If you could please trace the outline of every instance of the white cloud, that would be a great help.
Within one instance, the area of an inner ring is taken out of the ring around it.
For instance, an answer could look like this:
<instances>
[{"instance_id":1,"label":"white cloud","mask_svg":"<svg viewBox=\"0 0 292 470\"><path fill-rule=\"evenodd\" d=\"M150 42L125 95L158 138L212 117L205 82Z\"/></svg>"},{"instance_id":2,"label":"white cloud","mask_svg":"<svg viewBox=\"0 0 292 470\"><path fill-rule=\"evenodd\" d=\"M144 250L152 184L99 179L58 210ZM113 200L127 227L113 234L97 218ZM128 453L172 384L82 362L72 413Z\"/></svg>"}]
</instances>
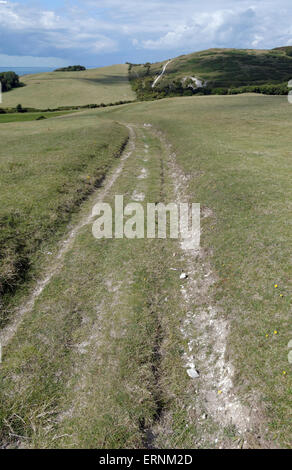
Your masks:
<instances>
[{"instance_id":1,"label":"white cloud","mask_svg":"<svg viewBox=\"0 0 292 470\"><path fill-rule=\"evenodd\" d=\"M180 48L186 48L195 50L199 48L216 47L250 47L256 40L258 45L263 38L257 34L257 18L255 10L251 7L246 10L238 12L230 10L215 11L208 13L200 13L191 15L185 23L177 24L173 29L157 39L141 40L141 46L147 49L163 49L168 50Z\"/></svg>"},{"instance_id":2,"label":"white cloud","mask_svg":"<svg viewBox=\"0 0 292 470\"><path fill-rule=\"evenodd\" d=\"M197 50L210 47L260 47L265 48L285 45L291 37L291 0L280 0L276 2L271 0L208 0L204 2L200 0L151 0L138 2L134 0L83 0L92 8L104 8L108 13L108 18L114 23L120 33L129 36L133 47L155 51L185 50Z\"/></svg>"},{"instance_id":3,"label":"white cloud","mask_svg":"<svg viewBox=\"0 0 292 470\"><path fill-rule=\"evenodd\" d=\"M253 46L251 47L257 48L261 43L264 39L264 37L257 34L256 33L254 39L251 44Z\"/></svg>"},{"instance_id":4,"label":"white cloud","mask_svg":"<svg viewBox=\"0 0 292 470\"><path fill-rule=\"evenodd\" d=\"M56 53L56 57L71 56L82 57L84 54L89 55L110 53L117 50L117 45L116 40L102 33L103 29L103 22L93 18L88 18L87 15L77 10L69 10L58 14L54 11L49 9L43 10L29 5L25 7L19 3L10 3L5 4L0 2L0 32L3 39L0 45L0 53L11 56L41 57L53 57Z\"/></svg>"},{"instance_id":5,"label":"white cloud","mask_svg":"<svg viewBox=\"0 0 292 470\"><path fill-rule=\"evenodd\" d=\"M53 7L48 0L42 0L48 7L42 8L33 0L22 3L0 1L0 31L1 35L0 54L19 56L56 57L88 62L95 62L97 56L116 53L117 60L131 58L143 59L146 54L148 58L170 56L213 47L270 48L291 43L292 34L291 17L291 0L279 0L275 2L271 0L208 0L204 2L200 0L136 0L71 0L62 4L62 8Z\"/></svg>"},{"instance_id":6,"label":"white cloud","mask_svg":"<svg viewBox=\"0 0 292 470\"><path fill-rule=\"evenodd\" d=\"M46 29L50 29L52 28L54 29L62 25L62 22L60 17L56 15L53 11L43 11L40 16L39 23L42 27Z\"/></svg>"},{"instance_id":7,"label":"white cloud","mask_svg":"<svg viewBox=\"0 0 292 470\"><path fill-rule=\"evenodd\" d=\"M69 65L68 60L55 57L44 57L22 56L9 56L4 54L0 54L0 62L1 66L6 67L14 67L16 66L21 67L25 67L29 66L34 67L60 67L64 66Z\"/></svg>"}]
</instances>

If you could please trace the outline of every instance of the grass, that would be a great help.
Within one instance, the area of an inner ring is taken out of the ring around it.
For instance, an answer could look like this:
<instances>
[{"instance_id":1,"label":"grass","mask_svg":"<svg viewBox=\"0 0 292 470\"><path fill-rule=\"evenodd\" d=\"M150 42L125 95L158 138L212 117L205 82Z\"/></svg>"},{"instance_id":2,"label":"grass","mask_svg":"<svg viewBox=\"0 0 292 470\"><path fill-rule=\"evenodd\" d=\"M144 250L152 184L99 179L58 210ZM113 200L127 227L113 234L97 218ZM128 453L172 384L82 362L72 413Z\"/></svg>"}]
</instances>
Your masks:
<instances>
[{"instance_id":1,"label":"grass","mask_svg":"<svg viewBox=\"0 0 292 470\"><path fill-rule=\"evenodd\" d=\"M169 270L169 260L173 258L176 241L162 248L160 240L95 240L88 225L76 239L74 247L67 255L62 270L39 298L32 312L27 315L15 339L5 353L2 369L3 391L1 399L2 442L8 439L12 445L20 438L22 445L31 447L132 448L144 448L148 438L148 430L154 426L161 413L174 413L177 419L167 427L169 438L160 444L165 447L192 445L195 423L189 423L189 432L182 438L182 432L189 420L179 401L173 403L174 390L182 399L190 385L184 370L180 365L183 342L179 329L185 311L180 307L177 292L179 281L177 274ZM141 185L149 200L156 200L171 189L161 176L162 149L156 139L147 139L155 158L146 164L150 177ZM125 170L105 200L112 202L115 194L124 194L126 204L136 187L144 150L142 139ZM85 214L93 206L91 199L82 209Z\"/></svg>"},{"instance_id":2,"label":"grass","mask_svg":"<svg viewBox=\"0 0 292 470\"><path fill-rule=\"evenodd\" d=\"M33 113L27 112L29 113L16 113L0 114L0 124L2 124L14 122L22 122L40 120L43 118L47 119L50 118L64 115L68 113L68 112L56 112L40 113L42 112L37 113ZM71 111L70 111L71 114L73 112Z\"/></svg>"},{"instance_id":3,"label":"grass","mask_svg":"<svg viewBox=\"0 0 292 470\"><path fill-rule=\"evenodd\" d=\"M168 66L165 74L156 85L155 89L150 88L155 77L160 73L165 62L154 63L149 67L143 66L132 66L130 76L133 86L138 95L142 99L154 97L161 97L173 94L178 96L184 93L192 93L190 89L184 90L180 82L180 88L176 85L185 77L194 76L208 82L207 89L209 93L220 90L220 95L224 89L227 94L228 89L250 86L279 85L288 92L286 86L292 75L292 57L285 49L276 51L260 50L214 49L194 53L174 58Z\"/></svg>"},{"instance_id":4,"label":"grass","mask_svg":"<svg viewBox=\"0 0 292 470\"><path fill-rule=\"evenodd\" d=\"M146 201L170 201L174 196L165 150L151 132L140 130L144 123L150 123L166 135L177 155L177 162L188 177L185 188L191 200L211 210L211 216L202 220L202 247L208 255L216 281L206 295L206 306L211 301L231 326L227 354L234 364L236 393L245 404L258 411L258 418L268 440L281 447L291 447L291 399L292 371L288 361L288 344L291 339L291 178L292 166L290 140L292 111L285 97L243 96L180 98L131 104L121 107L90 111L46 122L10 124L0 129L13 158L2 155L5 172L1 171L1 185L8 188L1 201L2 214L14 214L16 206L22 217L14 215L18 230L9 222L9 229L31 243L30 221L44 235L52 228L57 208L67 204L67 197L90 173L88 167L80 168L81 154L87 163L92 146L111 140L112 145L122 142L126 133L113 121L138 124L137 150L129 159L122 174L105 198L111 203L115 194L124 194L127 202L135 189L145 192ZM169 269L174 266L183 269L175 241L127 240L94 240L89 225L78 236L71 251L67 253L62 271L57 274L38 299L32 311L26 314L16 336L5 350L1 370L1 438L3 443L30 447L135 448L154 446L162 448L216 447L215 437L219 435L229 443L239 437L233 425L219 429L210 417L202 423L196 384L190 381L182 364L182 354L187 346L180 330L187 313L182 301L177 273ZM91 196L73 216L73 222L91 211L94 200ZM200 338L194 330L195 356L200 352ZM138 180L142 165L149 171L149 178ZM149 160L143 161L145 141L149 146ZM200 306L195 301L191 308L196 312ZM94 143L93 137L98 129L98 140ZM10 235L3 245L9 247ZM203 374L205 364L198 364ZM30 157L23 160L26 151ZM104 154L97 152L105 162Z\"/></svg>"},{"instance_id":5,"label":"grass","mask_svg":"<svg viewBox=\"0 0 292 470\"><path fill-rule=\"evenodd\" d=\"M176 151L179 164L190 178L188 189L191 198L212 210L216 217L204 222L202 241L203 246L212 251L212 264L218 280L212 292L217 304L232 325L232 330L229 341L229 354L236 366L236 384L242 400L252 403L253 392L259 399L267 418L270 437L284 447L291 445L291 367L288 362L287 346L292 337L289 326L291 311L291 265L289 261L291 250L291 180L292 166L289 131L292 119L291 107L285 97L267 97L247 95L240 97L205 97L173 99L127 106L127 111L105 114L112 118L125 119L131 122L147 122L164 131Z\"/></svg>"},{"instance_id":6,"label":"grass","mask_svg":"<svg viewBox=\"0 0 292 470\"><path fill-rule=\"evenodd\" d=\"M31 107L39 109L57 108L63 106L78 106L92 104L106 104L121 101L134 100L135 96L128 82L127 69L127 65L116 65L114 66L87 70L79 72L51 72L39 74L28 75L21 77L21 80L26 86L3 94L3 102L2 106L5 108L14 107L20 104L24 107Z\"/></svg>"},{"instance_id":7,"label":"grass","mask_svg":"<svg viewBox=\"0 0 292 470\"><path fill-rule=\"evenodd\" d=\"M112 123L98 123L95 118L80 118L72 124L71 117L67 117L63 122L58 119L50 119L49 123L45 121L3 124L0 128L1 141L0 158L1 209L0 214L1 238L1 249L0 284L3 304L9 299L16 286L25 279L37 253L41 253L47 243L59 236L70 219L72 212L76 211L82 202L100 183L120 152L127 138L127 133L124 128ZM7 312L4 307L1 314L1 323L6 321Z\"/></svg>"}]
</instances>

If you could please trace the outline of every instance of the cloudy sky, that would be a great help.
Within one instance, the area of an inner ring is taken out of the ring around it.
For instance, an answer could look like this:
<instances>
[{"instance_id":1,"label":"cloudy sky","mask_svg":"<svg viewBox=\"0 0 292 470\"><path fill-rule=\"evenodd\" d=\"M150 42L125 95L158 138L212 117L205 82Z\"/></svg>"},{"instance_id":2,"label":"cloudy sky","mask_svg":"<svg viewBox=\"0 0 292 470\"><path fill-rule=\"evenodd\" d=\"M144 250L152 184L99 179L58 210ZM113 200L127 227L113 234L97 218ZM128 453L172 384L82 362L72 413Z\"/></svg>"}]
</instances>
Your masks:
<instances>
[{"instance_id":1,"label":"cloudy sky","mask_svg":"<svg viewBox=\"0 0 292 470\"><path fill-rule=\"evenodd\" d=\"M162 60L181 54L214 47L259 48L271 48L284 45L292 45L292 7L291 0L204 0L19 0L0 0L0 66L59 66L79 63L88 66L99 66L128 61L139 62Z\"/></svg>"}]
</instances>

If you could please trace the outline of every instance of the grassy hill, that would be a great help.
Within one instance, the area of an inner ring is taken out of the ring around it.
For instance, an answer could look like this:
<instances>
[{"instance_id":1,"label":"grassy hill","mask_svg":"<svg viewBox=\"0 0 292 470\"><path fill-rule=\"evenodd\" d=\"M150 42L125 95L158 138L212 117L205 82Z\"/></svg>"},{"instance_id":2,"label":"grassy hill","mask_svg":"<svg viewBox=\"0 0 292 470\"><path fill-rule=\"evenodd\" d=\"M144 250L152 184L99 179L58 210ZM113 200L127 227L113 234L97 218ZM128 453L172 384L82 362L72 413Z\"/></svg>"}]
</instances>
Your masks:
<instances>
[{"instance_id":1,"label":"grassy hill","mask_svg":"<svg viewBox=\"0 0 292 470\"><path fill-rule=\"evenodd\" d=\"M248 91L253 91L271 94L287 94L287 83L292 77L292 59L290 46L271 50L212 49L181 56L174 59L169 63L165 73L152 89L154 78L159 75L167 61L153 64L129 65L129 73L133 88L137 93L139 98L151 98L175 95L190 95L195 93L216 94L238 93ZM193 86L194 82L191 77L201 80L204 84L204 88L197 89Z\"/></svg>"},{"instance_id":2,"label":"grassy hill","mask_svg":"<svg viewBox=\"0 0 292 470\"><path fill-rule=\"evenodd\" d=\"M292 288L291 243L292 157L290 131L292 123L292 109L286 97L250 95L235 96L187 96L65 113L9 113L0 115L0 342L3 350L0 371L0 448L158 448L164 449L291 447L291 399L292 371L289 357ZM59 72L22 77L27 86L5 93L3 107L18 105L40 108L107 103L135 98L135 89L141 100L196 94L232 94L248 91L284 93L292 73L292 48L281 48L270 51L212 49L172 59L154 88L152 84L167 63L114 66L80 72ZM113 207L117 195L124 195L124 202L160 202L195 202L201 204L201 247L195 252L182 250L179 239L94 239L92 232L92 210L99 201L107 202ZM192 380L187 371L190 355L200 377ZM194 79L202 81L205 86L196 90ZM187 273L187 279L180 279L181 271Z\"/></svg>"},{"instance_id":3,"label":"grassy hill","mask_svg":"<svg viewBox=\"0 0 292 470\"><path fill-rule=\"evenodd\" d=\"M87 111L46 121L8 123L0 126L1 241L1 274L7 288L23 281L27 272L36 273L61 262L61 266L23 319L10 343L3 348L0 382L0 441L2 446L44 448L143 448L148 445L159 448L291 447L291 373L287 346L290 340L291 294L291 177L292 167L290 133L292 113L286 98L243 95L167 99ZM144 202L174 201L177 185L185 191L185 200L201 203L202 212L202 236L200 255L195 259L189 252L183 253L177 240L97 240L93 238L91 224L83 226L60 262L58 242L69 229L91 213L98 194L90 195L102 177L115 165L128 133L127 128L118 123L134 123L135 147L119 175L105 194L104 200L113 206L116 194L124 194L125 203L132 201L134 193L145 194ZM223 361L226 372L231 361L235 370L233 391L257 422L244 433L231 421L226 422L222 408L228 394L226 382L217 375L217 365ZM190 380L184 365L184 354L190 347L200 374L199 380ZM14 296L14 303L1 321L12 321L20 301ZM187 303L178 273L186 268L189 275L183 286L190 298ZM212 330L211 322L228 326L228 340L225 344L224 330ZM173 173L173 154L181 173ZM218 337L225 350L217 356ZM215 412L208 400L216 404Z\"/></svg>"},{"instance_id":4,"label":"grassy hill","mask_svg":"<svg viewBox=\"0 0 292 470\"><path fill-rule=\"evenodd\" d=\"M79 117L75 121L69 115L66 119L54 118L31 122L20 122L0 123L1 146L0 151L0 184L1 188L0 199L1 203L0 218L0 295L1 303L0 324L5 321L6 311L2 309L6 299L26 277L32 265L36 252L40 253L40 248L44 241L49 243L70 219L71 214L76 211L82 202L100 183L109 169L114 163L127 138L127 133L123 127L110 123L98 124L94 118ZM49 113L56 116L61 113Z\"/></svg>"},{"instance_id":5,"label":"grassy hill","mask_svg":"<svg viewBox=\"0 0 292 470\"><path fill-rule=\"evenodd\" d=\"M20 79L26 86L21 88L15 89L3 95L3 108L14 107L20 103L23 107L28 107L40 109L55 108L63 106L77 106L102 103L106 104L121 101L135 100L135 95L131 88L128 79L126 65L116 65L112 66L87 70L78 72L52 72L39 74L27 75Z\"/></svg>"}]
</instances>

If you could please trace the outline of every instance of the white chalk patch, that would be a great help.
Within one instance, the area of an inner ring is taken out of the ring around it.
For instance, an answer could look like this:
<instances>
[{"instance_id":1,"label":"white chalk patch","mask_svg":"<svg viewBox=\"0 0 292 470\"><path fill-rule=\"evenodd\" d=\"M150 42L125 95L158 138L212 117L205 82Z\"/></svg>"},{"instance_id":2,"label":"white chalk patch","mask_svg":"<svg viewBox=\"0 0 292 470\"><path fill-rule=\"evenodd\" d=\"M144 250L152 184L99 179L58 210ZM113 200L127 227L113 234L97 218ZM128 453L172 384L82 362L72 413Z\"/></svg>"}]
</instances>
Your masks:
<instances>
[{"instance_id":1,"label":"white chalk patch","mask_svg":"<svg viewBox=\"0 0 292 470\"><path fill-rule=\"evenodd\" d=\"M142 168L141 173L138 177L138 179L143 179L147 178L148 174L148 171L144 168Z\"/></svg>"},{"instance_id":2,"label":"white chalk patch","mask_svg":"<svg viewBox=\"0 0 292 470\"><path fill-rule=\"evenodd\" d=\"M188 374L190 378L195 379L199 378L200 374L199 373L196 369L192 368L187 370L187 374Z\"/></svg>"},{"instance_id":3,"label":"white chalk patch","mask_svg":"<svg viewBox=\"0 0 292 470\"><path fill-rule=\"evenodd\" d=\"M173 60L169 60L163 67L161 74L158 76L157 76L152 85L152 88L154 88L158 81L162 78L165 73L167 67L172 61Z\"/></svg>"},{"instance_id":4,"label":"white chalk patch","mask_svg":"<svg viewBox=\"0 0 292 470\"><path fill-rule=\"evenodd\" d=\"M138 202L143 202L145 199L145 194L143 192L139 193L139 192L135 190L133 193L132 198L133 201Z\"/></svg>"}]
</instances>

